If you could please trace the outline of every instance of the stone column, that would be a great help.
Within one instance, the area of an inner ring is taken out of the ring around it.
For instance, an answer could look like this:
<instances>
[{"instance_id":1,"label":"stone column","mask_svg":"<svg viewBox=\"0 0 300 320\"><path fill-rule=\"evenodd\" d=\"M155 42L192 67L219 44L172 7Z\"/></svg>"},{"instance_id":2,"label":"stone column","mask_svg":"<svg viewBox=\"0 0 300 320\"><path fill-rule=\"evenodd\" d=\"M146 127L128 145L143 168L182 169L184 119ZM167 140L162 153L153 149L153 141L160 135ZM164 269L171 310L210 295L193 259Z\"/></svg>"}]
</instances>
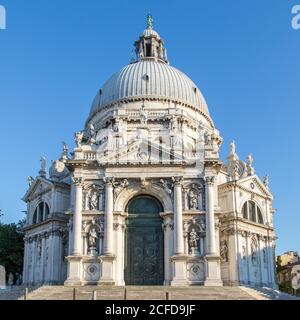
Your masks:
<instances>
[{"instance_id":1,"label":"stone column","mask_svg":"<svg viewBox=\"0 0 300 320\"><path fill-rule=\"evenodd\" d=\"M162 226L164 231L164 250L165 274L164 285L169 286L171 282L172 276L170 258L172 255L172 250L171 245L173 248L173 244L169 240L172 239L172 230L174 226L170 217L166 217L164 222Z\"/></svg>"},{"instance_id":2,"label":"stone column","mask_svg":"<svg viewBox=\"0 0 300 320\"><path fill-rule=\"evenodd\" d=\"M82 185L83 181L82 178L73 178L73 188L75 189L74 200L75 203L73 217L73 240L72 255L67 258L68 262L68 277L64 285L68 285L72 286L81 284L81 276L82 272L81 268L82 250L82 235L81 237L82 229ZM53 236L52 242L54 242L54 238Z\"/></svg>"},{"instance_id":3,"label":"stone column","mask_svg":"<svg viewBox=\"0 0 300 320\"><path fill-rule=\"evenodd\" d=\"M101 276L98 285L115 285L115 274L114 270L116 257L113 252L113 232L114 234L113 225L114 218L113 215L113 204L114 206L113 199L113 178L105 178L106 185L105 200L104 237L104 254L100 257L101 261Z\"/></svg>"},{"instance_id":4,"label":"stone column","mask_svg":"<svg viewBox=\"0 0 300 320\"><path fill-rule=\"evenodd\" d=\"M214 186L215 178L216 177L212 176L210 177L206 177L206 200L207 205L206 214L206 226L207 234L206 232L207 242L207 254L216 254L216 247L215 230L215 226L214 207L215 203L214 202Z\"/></svg>"},{"instance_id":5,"label":"stone column","mask_svg":"<svg viewBox=\"0 0 300 320\"><path fill-rule=\"evenodd\" d=\"M73 230L74 234L73 241L73 250L72 255L75 256L80 256L82 253L82 239L81 235L82 229L82 179L80 178L76 178L74 179L75 191L75 204L73 220Z\"/></svg>"},{"instance_id":6,"label":"stone column","mask_svg":"<svg viewBox=\"0 0 300 320\"><path fill-rule=\"evenodd\" d=\"M114 224L114 229L116 241L115 245L116 255L116 285L119 286L123 286L125 285L124 278L124 269L123 265L124 257L124 229L125 225L123 223L120 218L120 222Z\"/></svg>"},{"instance_id":7,"label":"stone column","mask_svg":"<svg viewBox=\"0 0 300 320\"><path fill-rule=\"evenodd\" d=\"M107 179L106 185L105 202L105 211L104 232L104 255L112 255L113 253L113 188L112 181L111 179Z\"/></svg>"},{"instance_id":8,"label":"stone column","mask_svg":"<svg viewBox=\"0 0 300 320\"><path fill-rule=\"evenodd\" d=\"M216 245L215 222L215 214L214 209L215 205L214 192L214 187L216 176L208 176L205 178L206 182L206 234L207 250L205 258L206 262L206 279L204 285L207 286L222 286L223 284L221 280L220 259L219 254L217 254Z\"/></svg>"},{"instance_id":9,"label":"stone column","mask_svg":"<svg viewBox=\"0 0 300 320\"><path fill-rule=\"evenodd\" d=\"M174 185L174 256L171 258L173 262L173 279L171 283L172 286L183 286L187 285L187 280L186 265L187 257L184 253L183 225L182 198L182 183L183 177L176 177Z\"/></svg>"},{"instance_id":10,"label":"stone column","mask_svg":"<svg viewBox=\"0 0 300 320\"><path fill-rule=\"evenodd\" d=\"M182 207L182 187L181 183L178 179L175 183L174 188L174 224L175 234L174 241L175 255L182 254L184 254L184 249L183 232L183 228Z\"/></svg>"}]
</instances>

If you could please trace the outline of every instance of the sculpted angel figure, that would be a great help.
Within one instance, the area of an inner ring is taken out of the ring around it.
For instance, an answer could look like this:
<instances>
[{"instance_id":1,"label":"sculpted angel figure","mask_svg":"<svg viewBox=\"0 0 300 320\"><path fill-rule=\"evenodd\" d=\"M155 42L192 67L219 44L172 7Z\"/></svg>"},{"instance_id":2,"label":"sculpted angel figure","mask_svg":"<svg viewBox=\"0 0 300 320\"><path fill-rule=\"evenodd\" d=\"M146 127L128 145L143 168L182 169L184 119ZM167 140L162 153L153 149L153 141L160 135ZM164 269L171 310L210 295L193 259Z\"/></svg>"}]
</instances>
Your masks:
<instances>
[{"instance_id":1,"label":"sculpted angel figure","mask_svg":"<svg viewBox=\"0 0 300 320\"><path fill-rule=\"evenodd\" d=\"M76 132L74 136L75 142L78 148L80 148L82 146L83 136L84 136L83 132Z\"/></svg>"}]
</instances>

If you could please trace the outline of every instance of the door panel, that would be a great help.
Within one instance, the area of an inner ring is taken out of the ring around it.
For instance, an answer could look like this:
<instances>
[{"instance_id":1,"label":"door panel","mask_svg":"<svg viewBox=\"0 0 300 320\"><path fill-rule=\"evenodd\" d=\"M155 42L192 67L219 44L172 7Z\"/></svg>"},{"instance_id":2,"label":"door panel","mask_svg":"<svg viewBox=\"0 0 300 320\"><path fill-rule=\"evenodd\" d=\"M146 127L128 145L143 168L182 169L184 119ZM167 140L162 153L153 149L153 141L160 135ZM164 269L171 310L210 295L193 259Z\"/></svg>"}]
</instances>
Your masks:
<instances>
[{"instance_id":1,"label":"door panel","mask_svg":"<svg viewBox=\"0 0 300 320\"><path fill-rule=\"evenodd\" d=\"M132 208L127 221L126 235L125 264L125 281L126 285L163 285L164 279L164 238L162 226L162 220L159 215L160 211L160 205L156 205L157 210L152 210L155 208L155 204L151 204L150 199L152 198L147 197L146 200L140 198L135 203L131 203L129 208ZM137 209L141 204L145 204L141 213L139 214ZM147 212L147 208L149 208L149 212Z\"/></svg>"}]
</instances>

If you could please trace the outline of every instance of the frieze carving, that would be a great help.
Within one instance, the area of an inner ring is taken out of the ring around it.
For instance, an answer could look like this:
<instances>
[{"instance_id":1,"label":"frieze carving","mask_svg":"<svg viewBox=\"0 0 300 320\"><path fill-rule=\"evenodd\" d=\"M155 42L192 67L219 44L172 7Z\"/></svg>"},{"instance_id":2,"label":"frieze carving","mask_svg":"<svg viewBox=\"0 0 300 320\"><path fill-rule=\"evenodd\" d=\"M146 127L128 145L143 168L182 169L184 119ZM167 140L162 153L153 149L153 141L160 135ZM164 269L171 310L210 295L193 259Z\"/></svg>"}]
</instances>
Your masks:
<instances>
[{"instance_id":1,"label":"frieze carving","mask_svg":"<svg viewBox=\"0 0 300 320\"><path fill-rule=\"evenodd\" d=\"M233 235L237 234L242 236L243 237L250 237L255 236L258 240L265 241L266 239L270 240L275 239L276 241L276 236L275 238L271 236L270 237L260 234L239 228L235 229L237 228L232 227L232 228L225 229L220 232L225 235Z\"/></svg>"},{"instance_id":2,"label":"frieze carving","mask_svg":"<svg viewBox=\"0 0 300 320\"><path fill-rule=\"evenodd\" d=\"M23 240L27 243L37 242L42 240L43 239L47 239L51 236L56 236L63 237L66 235L68 235L68 229L64 228L60 228L56 229L53 229L45 231L42 231L41 233L30 236L26 236Z\"/></svg>"}]
</instances>

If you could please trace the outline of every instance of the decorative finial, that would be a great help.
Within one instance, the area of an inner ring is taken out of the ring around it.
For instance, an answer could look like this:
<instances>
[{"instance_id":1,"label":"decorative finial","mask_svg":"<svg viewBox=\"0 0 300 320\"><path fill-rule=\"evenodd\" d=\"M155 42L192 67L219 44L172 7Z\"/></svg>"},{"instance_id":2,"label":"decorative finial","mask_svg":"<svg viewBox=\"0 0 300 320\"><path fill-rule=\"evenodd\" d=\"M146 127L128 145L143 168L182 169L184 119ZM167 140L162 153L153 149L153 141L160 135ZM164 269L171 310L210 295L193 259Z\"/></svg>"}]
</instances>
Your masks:
<instances>
[{"instance_id":1,"label":"decorative finial","mask_svg":"<svg viewBox=\"0 0 300 320\"><path fill-rule=\"evenodd\" d=\"M147 17L147 29L152 30L153 28L153 18L151 14L148 14Z\"/></svg>"}]
</instances>

